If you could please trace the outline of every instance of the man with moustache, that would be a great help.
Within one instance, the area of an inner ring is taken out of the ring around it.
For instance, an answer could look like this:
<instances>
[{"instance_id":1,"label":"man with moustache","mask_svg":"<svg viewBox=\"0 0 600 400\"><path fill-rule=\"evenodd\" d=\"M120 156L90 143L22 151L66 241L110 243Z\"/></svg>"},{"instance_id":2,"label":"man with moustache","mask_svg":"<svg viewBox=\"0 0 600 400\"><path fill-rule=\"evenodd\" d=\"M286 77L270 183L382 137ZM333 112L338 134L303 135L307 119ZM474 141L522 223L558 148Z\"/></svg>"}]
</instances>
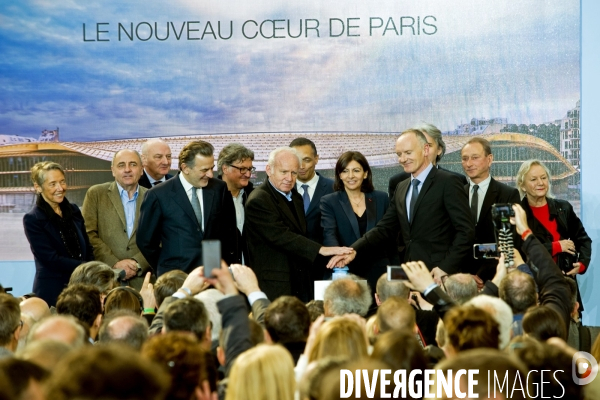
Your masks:
<instances>
[{"instance_id":1,"label":"man with moustache","mask_svg":"<svg viewBox=\"0 0 600 400\"><path fill-rule=\"evenodd\" d=\"M149 270L150 266L136 244L136 237L142 201L147 189L138 185L142 172L142 161L140 156L135 150L125 149L115 153L111 165L111 170L116 181L95 185L89 188L83 203L82 212L85 221L86 231L93 247L94 256L97 261L101 261L119 271L120 279L140 291L143 280L143 275Z\"/></svg>"},{"instance_id":2,"label":"man with moustache","mask_svg":"<svg viewBox=\"0 0 600 400\"><path fill-rule=\"evenodd\" d=\"M142 160L144 169L141 177L139 181L140 185L148 189L173 177L168 173L171 167L172 154L169 145L161 139L157 138L153 138L145 142L142 146Z\"/></svg>"}]
</instances>

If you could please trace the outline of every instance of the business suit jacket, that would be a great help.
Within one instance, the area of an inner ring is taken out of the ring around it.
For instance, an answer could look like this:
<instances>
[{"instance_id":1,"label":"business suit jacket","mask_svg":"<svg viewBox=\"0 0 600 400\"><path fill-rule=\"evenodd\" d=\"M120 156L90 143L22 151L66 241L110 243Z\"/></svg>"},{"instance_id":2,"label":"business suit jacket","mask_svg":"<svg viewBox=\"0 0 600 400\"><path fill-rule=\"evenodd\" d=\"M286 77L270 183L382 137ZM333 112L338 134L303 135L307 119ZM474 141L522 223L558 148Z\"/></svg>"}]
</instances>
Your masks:
<instances>
[{"instance_id":1,"label":"business suit jacket","mask_svg":"<svg viewBox=\"0 0 600 400\"><path fill-rule=\"evenodd\" d=\"M478 221L475 227L475 237L474 244L496 243L496 235L491 212L493 204L507 203L514 204L520 202L518 190L491 178L489 186L483 201ZM497 260L485 260L481 259L477 260L471 255L471 268L470 272L479 276L484 280L491 280L495 274ZM464 187L468 197L469 195L470 185L466 184Z\"/></svg>"},{"instance_id":2,"label":"business suit jacket","mask_svg":"<svg viewBox=\"0 0 600 400\"><path fill-rule=\"evenodd\" d=\"M321 200L322 225L324 234L323 246L350 246L361 237L358 222L350 201L346 192L343 190L324 196ZM378 278L384 273L392 255L395 251L395 243L393 238L378 247L380 251L362 252L349 264L350 272L367 279L374 290ZM367 231L375 227L376 223L382 219L389 205L389 200L386 193L381 191L365 192L365 199L367 218Z\"/></svg>"},{"instance_id":3,"label":"business suit jacket","mask_svg":"<svg viewBox=\"0 0 600 400\"><path fill-rule=\"evenodd\" d=\"M325 177L317 173L319 177L317 184L308 209L305 215L307 230L307 237L312 240L318 243L323 243L323 230L321 222L321 214L320 201L323 196L333 193L333 180Z\"/></svg>"},{"instance_id":4,"label":"business suit jacket","mask_svg":"<svg viewBox=\"0 0 600 400\"><path fill-rule=\"evenodd\" d=\"M437 266L449 274L463 271L473 244L474 232L474 225L471 219L467 196L461 181L457 176L441 169L432 168L421 188L415 207L413 221L409 223L406 211L406 197L411 180L404 180L398 186L386 214L378 224L351 246L358 251L383 242L399 233L404 249L402 258L406 261L423 261L430 269Z\"/></svg>"},{"instance_id":5,"label":"business suit jacket","mask_svg":"<svg viewBox=\"0 0 600 400\"><path fill-rule=\"evenodd\" d=\"M143 271L143 276L151 267L137 246L136 237L139 220L141 205L147 189L139 185L134 225L131 237L128 236L125 214L117 183L114 181L92 186L87 191L82 208L82 213L85 221L86 231L94 250L94 256L96 260L101 261L111 266L124 259L136 259Z\"/></svg>"},{"instance_id":6,"label":"business suit jacket","mask_svg":"<svg viewBox=\"0 0 600 400\"><path fill-rule=\"evenodd\" d=\"M155 268L158 276L171 270L178 269L189 273L195 268L202 265L202 240L221 240L222 259L230 263L233 256L230 244L231 239L235 233L235 212L232 198L226 184L221 180L210 178L206 187L202 188L204 233L198 223L189 199L178 176L154 187L147 192L141 206L136 242L140 250L151 266Z\"/></svg>"},{"instance_id":7,"label":"business suit jacket","mask_svg":"<svg viewBox=\"0 0 600 400\"><path fill-rule=\"evenodd\" d=\"M390 200L392 200L395 191L398 184L403 181L411 177L412 175L403 171L394 175L389 179L388 188L388 192ZM456 176L460 179L463 184L468 184L468 180L463 174L448 170L438 165L437 168L444 171L448 172Z\"/></svg>"},{"instance_id":8,"label":"business suit jacket","mask_svg":"<svg viewBox=\"0 0 600 400\"><path fill-rule=\"evenodd\" d=\"M85 229L84 220L79 208L74 204L70 204L72 211L72 217L79 241L82 256L81 260L71 258L64 243L61 238L60 230L52 223L42 209L35 205L31 211L24 215L23 222L26 236L30 244L31 250L34 256L36 271L33 284L33 292L47 302L49 306L54 306L58 296L66 286L74 269L82 263L93 260L93 250L88 239Z\"/></svg>"},{"instance_id":9,"label":"business suit jacket","mask_svg":"<svg viewBox=\"0 0 600 400\"><path fill-rule=\"evenodd\" d=\"M309 239L307 233L302 199L296 189L292 189L292 200L297 219L286 203L287 199L273 188L268 180L252 192L246 205L245 225L244 230L247 236L247 244L249 252L249 265L256 273L260 287L267 295L269 299L273 300L282 295L295 295L304 300L308 299L311 295L313 290L310 270L314 261L318 255L321 245Z\"/></svg>"},{"instance_id":10,"label":"business suit jacket","mask_svg":"<svg viewBox=\"0 0 600 400\"><path fill-rule=\"evenodd\" d=\"M245 261L248 260L248 252L246 242L246 237L245 232L239 232L236 224L236 228L234 234L230 240L231 242L231 249L233 253L232 263L242 263L242 254ZM242 203L244 207L250 194L254 189L253 183L248 181L248 185L244 189L242 196ZM219 174L218 179L222 180L222 176ZM234 220L237 222L235 218L235 205L234 208Z\"/></svg>"},{"instance_id":11,"label":"business suit jacket","mask_svg":"<svg viewBox=\"0 0 600 400\"><path fill-rule=\"evenodd\" d=\"M142 175L137 183L141 186L148 189L152 188L152 183L151 185L150 181L144 169L142 172ZM165 179L168 180L172 178L173 176L174 175L167 174L166 176L165 174Z\"/></svg>"}]
</instances>

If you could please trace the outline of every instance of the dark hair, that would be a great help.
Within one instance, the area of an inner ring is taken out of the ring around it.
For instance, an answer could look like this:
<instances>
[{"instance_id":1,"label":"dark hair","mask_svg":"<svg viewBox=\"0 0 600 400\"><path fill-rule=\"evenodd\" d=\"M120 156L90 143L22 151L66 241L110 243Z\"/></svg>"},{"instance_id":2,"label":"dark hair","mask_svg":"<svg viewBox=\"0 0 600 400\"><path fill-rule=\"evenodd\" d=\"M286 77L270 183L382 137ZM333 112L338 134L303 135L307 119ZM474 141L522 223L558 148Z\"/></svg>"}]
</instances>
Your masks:
<instances>
[{"instance_id":1,"label":"dark hair","mask_svg":"<svg viewBox=\"0 0 600 400\"><path fill-rule=\"evenodd\" d=\"M198 155L209 157L214 155L214 147L209 143L205 141L199 140L197 141L193 141L187 144L181 151L179 155L179 169L182 170L182 165L185 164L189 167L193 169L195 162L195 157Z\"/></svg>"},{"instance_id":2,"label":"dark hair","mask_svg":"<svg viewBox=\"0 0 600 400\"><path fill-rule=\"evenodd\" d=\"M571 295L570 300L570 311L573 312L576 302L577 304L578 299L577 290L578 292L577 284L575 280L569 276L565 276L564 279L569 287Z\"/></svg>"},{"instance_id":3,"label":"dark hair","mask_svg":"<svg viewBox=\"0 0 600 400\"><path fill-rule=\"evenodd\" d=\"M265 313L264 318L265 327L272 339L276 343L284 343L305 341L307 339L311 322L310 315L306 306L297 298L293 296L281 296L271 303L268 307Z\"/></svg>"},{"instance_id":4,"label":"dark hair","mask_svg":"<svg viewBox=\"0 0 600 400\"><path fill-rule=\"evenodd\" d=\"M265 340L264 331L261 325L256 321L254 319L248 318L250 333L250 338L252 346L253 347L261 343L264 343Z\"/></svg>"},{"instance_id":5,"label":"dark hair","mask_svg":"<svg viewBox=\"0 0 600 400\"><path fill-rule=\"evenodd\" d=\"M392 370L407 370L407 373L414 369L418 369L423 370L427 368L427 360L420 344L412 331L395 329L384 333L378 336L371 353L371 357L384 362L392 367Z\"/></svg>"},{"instance_id":6,"label":"dark hair","mask_svg":"<svg viewBox=\"0 0 600 400\"><path fill-rule=\"evenodd\" d=\"M69 285L80 283L92 284L98 288L102 293L106 293L112 289L116 281L114 271L111 267L104 263L99 261L91 261L80 265L76 268L71 275L69 282Z\"/></svg>"},{"instance_id":7,"label":"dark hair","mask_svg":"<svg viewBox=\"0 0 600 400\"><path fill-rule=\"evenodd\" d=\"M306 306L310 316L311 322L314 322L319 316L324 314L324 304L323 300L312 300L306 304Z\"/></svg>"},{"instance_id":8,"label":"dark hair","mask_svg":"<svg viewBox=\"0 0 600 400\"><path fill-rule=\"evenodd\" d=\"M553 308L541 305L532 307L525 312L522 321L523 332L541 341L545 341L550 338L557 337L567 340L566 328L564 322L558 313Z\"/></svg>"},{"instance_id":9,"label":"dark hair","mask_svg":"<svg viewBox=\"0 0 600 400\"><path fill-rule=\"evenodd\" d=\"M360 152L348 151L341 155L336 162L335 170L334 189L336 191L340 191L344 190L344 185L339 176L348 165L350 162L355 161L360 164L364 171L367 172L367 177L363 181L361 187L362 192L370 193L375 189L372 180L372 173L368 161Z\"/></svg>"},{"instance_id":10,"label":"dark hair","mask_svg":"<svg viewBox=\"0 0 600 400\"><path fill-rule=\"evenodd\" d=\"M210 321L208 312L202 301L192 297L188 297L183 299L179 299L168 305L164 313L164 326L167 331L185 331L194 333L197 339L201 341L205 338L207 328L209 327Z\"/></svg>"},{"instance_id":11,"label":"dark hair","mask_svg":"<svg viewBox=\"0 0 600 400\"><path fill-rule=\"evenodd\" d=\"M102 343L115 342L122 343L129 346L134 349L139 351L148 337L148 323L145 318L129 310L124 309L113 311L104 317L99 330L98 339ZM109 325L118 318L129 319L129 329L118 334Z\"/></svg>"},{"instance_id":12,"label":"dark hair","mask_svg":"<svg viewBox=\"0 0 600 400\"><path fill-rule=\"evenodd\" d=\"M10 343L14 332L19 327L21 314L19 301L10 294L0 293L0 346L4 346Z\"/></svg>"},{"instance_id":13,"label":"dark hair","mask_svg":"<svg viewBox=\"0 0 600 400\"><path fill-rule=\"evenodd\" d=\"M448 341L457 352L484 347L498 349L499 347L499 324L493 317L484 310L471 306L458 306L449 310L444 317L444 323Z\"/></svg>"},{"instance_id":14,"label":"dark hair","mask_svg":"<svg viewBox=\"0 0 600 400\"><path fill-rule=\"evenodd\" d=\"M310 140L306 138L300 137L301 138L296 138L290 143L289 147L296 147L308 145L312 148L313 152L313 155L316 156L318 155L316 147L313 141Z\"/></svg>"},{"instance_id":15,"label":"dark hair","mask_svg":"<svg viewBox=\"0 0 600 400\"><path fill-rule=\"evenodd\" d=\"M49 371L34 363L20 359L11 357L0 360L0 373L4 373L10 382L10 386L3 387L3 390L7 390L12 393L15 399L19 399L23 398L23 395L30 385L30 379L41 383L46 380L49 375Z\"/></svg>"},{"instance_id":16,"label":"dark hair","mask_svg":"<svg viewBox=\"0 0 600 400\"><path fill-rule=\"evenodd\" d=\"M183 284L188 274L180 270L173 270L165 273L160 276L156 281L154 285L154 294L156 302L157 307L160 307L165 298L173 295Z\"/></svg>"},{"instance_id":17,"label":"dark hair","mask_svg":"<svg viewBox=\"0 0 600 400\"><path fill-rule=\"evenodd\" d=\"M136 313L141 313L144 307L142 295L133 288L125 286L119 286L111 290L110 290L104 299L104 313L107 314L117 310L126 309Z\"/></svg>"},{"instance_id":18,"label":"dark hair","mask_svg":"<svg viewBox=\"0 0 600 400\"><path fill-rule=\"evenodd\" d=\"M520 271L513 271L506 276L501 282L499 288L499 297L507 303L511 308L514 314L520 314L525 312L528 308L536 305L537 301L537 294L535 282L531 276Z\"/></svg>"},{"instance_id":19,"label":"dark hair","mask_svg":"<svg viewBox=\"0 0 600 400\"><path fill-rule=\"evenodd\" d=\"M490 142L487 140L483 138L479 137L473 137L462 147L461 151L461 153L463 148L467 145L471 144L476 143L480 144L483 148L485 156L492 154Z\"/></svg>"},{"instance_id":20,"label":"dark hair","mask_svg":"<svg viewBox=\"0 0 600 400\"><path fill-rule=\"evenodd\" d=\"M102 306L100 298L100 291L97 287L90 284L79 283L71 285L64 289L57 299L56 308L58 314L65 314L74 316L80 321L88 325L88 329L92 326L98 315L102 313Z\"/></svg>"}]
</instances>

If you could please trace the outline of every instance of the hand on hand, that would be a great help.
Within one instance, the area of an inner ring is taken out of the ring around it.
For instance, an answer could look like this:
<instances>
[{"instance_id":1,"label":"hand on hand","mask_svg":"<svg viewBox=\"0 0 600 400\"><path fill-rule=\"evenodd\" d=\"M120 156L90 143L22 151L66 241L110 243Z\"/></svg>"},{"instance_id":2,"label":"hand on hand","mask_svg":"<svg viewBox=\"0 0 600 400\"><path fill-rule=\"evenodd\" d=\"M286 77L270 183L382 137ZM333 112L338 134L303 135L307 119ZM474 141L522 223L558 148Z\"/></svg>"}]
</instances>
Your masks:
<instances>
[{"instance_id":1,"label":"hand on hand","mask_svg":"<svg viewBox=\"0 0 600 400\"><path fill-rule=\"evenodd\" d=\"M334 268L335 267L342 267L348 265L356 256L356 251L353 250L353 252L349 254L344 255L344 254L335 256L330 259L326 267L330 269Z\"/></svg>"},{"instance_id":2,"label":"hand on hand","mask_svg":"<svg viewBox=\"0 0 600 400\"><path fill-rule=\"evenodd\" d=\"M574 268L568 272L564 273L566 274L564 275L573 276L579 273L581 265L579 262L575 262L577 263L573 263Z\"/></svg>"},{"instance_id":3,"label":"hand on hand","mask_svg":"<svg viewBox=\"0 0 600 400\"><path fill-rule=\"evenodd\" d=\"M319 253L320 254L324 256L343 255L347 255L352 253L356 251L352 248L348 247L326 247L324 246L320 248Z\"/></svg>"},{"instance_id":4,"label":"hand on hand","mask_svg":"<svg viewBox=\"0 0 600 400\"><path fill-rule=\"evenodd\" d=\"M561 247L562 252L565 252L570 254L573 255L577 252L576 251L575 245L573 241L569 239L565 239L567 240L560 240L559 243Z\"/></svg>"},{"instance_id":5,"label":"hand on hand","mask_svg":"<svg viewBox=\"0 0 600 400\"><path fill-rule=\"evenodd\" d=\"M115 269L121 269L125 271L127 280L132 278L132 277L136 276L137 272L137 263L135 260L131 259L123 259L116 263L113 267Z\"/></svg>"}]
</instances>

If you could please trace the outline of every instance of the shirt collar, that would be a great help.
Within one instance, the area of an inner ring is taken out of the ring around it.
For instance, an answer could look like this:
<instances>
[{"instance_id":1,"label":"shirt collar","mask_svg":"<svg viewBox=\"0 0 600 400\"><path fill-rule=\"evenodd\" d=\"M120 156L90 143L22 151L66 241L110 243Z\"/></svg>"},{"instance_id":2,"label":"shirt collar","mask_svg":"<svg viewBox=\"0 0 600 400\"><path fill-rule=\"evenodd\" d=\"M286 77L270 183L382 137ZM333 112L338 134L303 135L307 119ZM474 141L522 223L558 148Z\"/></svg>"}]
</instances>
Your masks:
<instances>
[{"instance_id":1,"label":"shirt collar","mask_svg":"<svg viewBox=\"0 0 600 400\"><path fill-rule=\"evenodd\" d=\"M413 178L411 174L411 183L413 179L419 179L420 183L423 183L425 179L426 179L433 167L433 164L429 163L429 164L418 176L414 177Z\"/></svg>"},{"instance_id":2,"label":"shirt collar","mask_svg":"<svg viewBox=\"0 0 600 400\"><path fill-rule=\"evenodd\" d=\"M124 192L126 194L127 198L129 198L129 194L128 193L119 183L115 181L116 185L117 185L120 196L122 197ZM139 192L139 183L136 187L136 189L133 198L134 199L136 198Z\"/></svg>"},{"instance_id":3,"label":"shirt collar","mask_svg":"<svg viewBox=\"0 0 600 400\"><path fill-rule=\"evenodd\" d=\"M287 194L281 191L273 185L270 181L270 179L268 179L269 184L278 192L282 194L288 201L292 201L292 193L291 191L288 193Z\"/></svg>"},{"instance_id":4,"label":"shirt collar","mask_svg":"<svg viewBox=\"0 0 600 400\"><path fill-rule=\"evenodd\" d=\"M298 188L299 188L303 185L307 185L311 188L317 187L315 186L317 185L319 178L319 176L316 172L315 175L307 182L302 182L298 180L297 179L296 186Z\"/></svg>"},{"instance_id":5,"label":"shirt collar","mask_svg":"<svg viewBox=\"0 0 600 400\"><path fill-rule=\"evenodd\" d=\"M487 188L489 185L491 181L491 175L487 175L489 176L478 184L479 190L487 190ZM469 179L470 190L472 190L472 189L475 184Z\"/></svg>"},{"instance_id":6,"label":"shirt collar","mask_svg":"<svg viewBox=\"0 0 600 400\"><path fill-rule=\"evenodd\" d=\"M167 179L164 177L162 179L156 180L152 178L148 172L144 169L144 173L145 173L151 185L153 185L155 181L156 182L163 182Z\"/></svg>"},{"instance_id":7,"label":"shirt collar","mask_svg":"<svg viewBox=\"0 0 600 400\"><path fill-rule=\"evenodd\" d=\"M194 186L187 181L184 177L182 173L180 172L178 175L178 176L183 187L187 194L189 192L193 189ZM203 188L198 188L196 189L200 190Z\"/></svg>"}]
</instances>

